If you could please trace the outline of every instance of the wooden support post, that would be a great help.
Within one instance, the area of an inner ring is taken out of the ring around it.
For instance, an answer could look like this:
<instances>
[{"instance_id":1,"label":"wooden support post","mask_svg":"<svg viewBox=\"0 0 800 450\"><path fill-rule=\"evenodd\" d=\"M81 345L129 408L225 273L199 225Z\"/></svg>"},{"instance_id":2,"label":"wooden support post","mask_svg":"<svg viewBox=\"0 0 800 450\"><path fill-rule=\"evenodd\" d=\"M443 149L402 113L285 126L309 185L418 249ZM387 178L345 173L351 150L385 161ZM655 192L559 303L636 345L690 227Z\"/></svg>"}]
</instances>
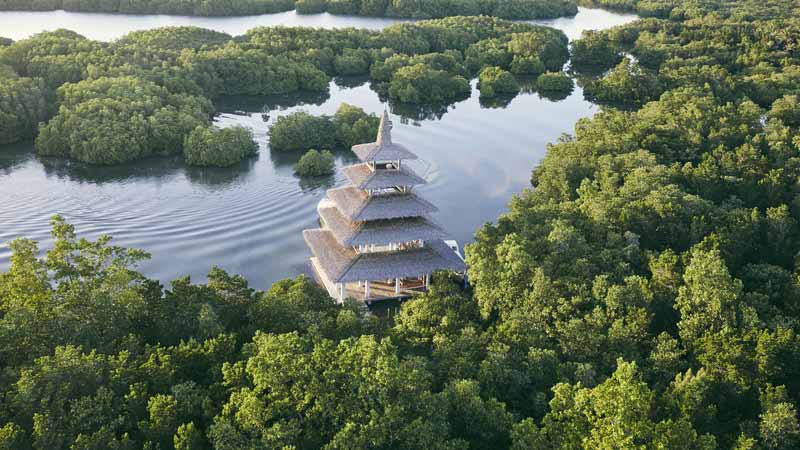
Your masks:
<instances>
[{"instance_id":1,"label":"wooden support post","mask_svg":"<svg viewBox=\"0 0 800 450\"><path fill-rule=\"evenodd\" d=\"M401 282L400 278L396 278L395 281L395 294L399 296L400 292Z\"/></svg>"},{"instance_id":2,"label":"wooden support post","mask_svg":"<svg viewBox=\"0 0 800 450\"><path fill-rule=\"evenodd\" d=\"M430 275L428 274L427 273L424 277L424 284L426 291L429 287Z\"/></svg>"},{"instance_id":3,"label":"wooden support post","mask_svg":"<svg viewBox=\"0 0 800 450\"><path fill-rule=\"evenodd\" d=\"M345 283L338 283L337 285L339 297L339 302L342 303L344 302Z\"/></svg>"},{"instance_id":4,"label":"wooden support post","mask_svg":"<svg viewBox=\"0 0 800 450\"><path fill-rule=\"evenodd\" d=\"M369 300L370 298L370 283L369 281L365 281L365 300Z\"/></svg>"}]
</instances>

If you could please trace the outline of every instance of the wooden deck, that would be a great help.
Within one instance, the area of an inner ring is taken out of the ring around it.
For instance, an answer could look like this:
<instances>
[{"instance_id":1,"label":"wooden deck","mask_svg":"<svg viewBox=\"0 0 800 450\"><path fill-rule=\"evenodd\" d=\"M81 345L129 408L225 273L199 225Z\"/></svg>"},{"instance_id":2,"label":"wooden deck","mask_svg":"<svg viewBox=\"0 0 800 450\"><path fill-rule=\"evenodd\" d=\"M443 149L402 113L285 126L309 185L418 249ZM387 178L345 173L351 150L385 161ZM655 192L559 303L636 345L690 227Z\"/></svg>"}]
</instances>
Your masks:
<instances>
[{"instance_id":1,"label":"wooden deck","mask_svg":"<svg viewBox=\"0 0 800 450\"><path fill-rule=\"evenodd\" d=\"M421 293L425 291L425 285L422 279L416 280L413 279L409 280L403 280L399 294L396 292L394 282L389 283L385 282L375 281L370 282L370 296L367 300L364 284L355 283L345 283L345 297L364 302L368 302L392 299L404 299ZM315 277L318 283L325 287L331 297L335 299L339 297L336 284L327 278L324 273L320 268L317 259L312 257L311 260Z\"/></svg>"}]
</instances>

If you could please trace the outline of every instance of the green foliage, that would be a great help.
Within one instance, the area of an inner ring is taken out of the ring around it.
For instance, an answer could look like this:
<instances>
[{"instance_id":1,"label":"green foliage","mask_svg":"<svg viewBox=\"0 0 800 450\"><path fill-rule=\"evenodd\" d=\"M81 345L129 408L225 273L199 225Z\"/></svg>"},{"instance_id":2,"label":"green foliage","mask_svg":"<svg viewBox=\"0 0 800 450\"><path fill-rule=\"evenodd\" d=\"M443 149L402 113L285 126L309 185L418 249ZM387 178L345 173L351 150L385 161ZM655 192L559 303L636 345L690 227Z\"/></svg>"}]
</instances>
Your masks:
<instances>
[{"instance_id":1,"label":"green foliage","mask_svg":"<svg viewBox=\"0 0 800 450\"><path fill-rule=\"evenodd\" d=\"M564 72L547 72L538 76L536 80L536 86L539 91L546 92L570 92L573 88L573 83L571 78Z\"/></svg>"},{"instance_id":2,"label":"green foliage","mask_svg":"<svg viewBox=\"0 0 800 450\"><path fill-rule=\"evenodd\" d=\"M52 10L63 9L68 11L134 14L162 14L185 15L214 16L231 16L275 13L294 9L295 0L254 0L250 1L238 0L222 2L197 0L175 1L164 0L150 1L138 0L116 1L43 0L28 1L16 0L7 0L0 3L0 9L7 10Z\"/></svg>"},{"instance_id":3,"label":"green foliage","mask_svg":"<svg viewBox=\"0 0 800 450\"><path fill-rule=\"evenodd\" d=\"M607 2L658 16L589 36L572 48L590 65L593 52L634 55L586 87L596 98L625 104L625 109L604 107L553 144L532 175L532 187L511 200L508 213L480 229L467 251L471 289L465 289L436 273L430 291L404 303L397 314L385 322L355 303L337 306L324 290L304 277L277 282L267 293L251 289L243 278L213 268L204 285L175 279L168 290L134 270L146 253L112 246L107 237L81 241L62 219L54 219L52 246L43 256L32 240L13 241L9 268L0 277L0 444L17 449L232 449L251 448L340 449L681 449L789 450L800 442L797 407L800 403L800 290L796 255L800 244L797 184L800 174L797 102L800 59L796 51L797 22L786 2ZM208 114L198 95L220 88L220 79L242 80L261 69L254 63L248 76L194 63L224 48L251 61L305 61L328 76L336 74L336 57L364 57L375 80L428 100L431 92L487 64L522 73L559 70L565 42L530 25L477 16L395 25L383 31L258 29L228 45L220 36L171 31L191 49L146 50L134 43L100 45L62 31L13 44L7 64L22 81L35 73L88 78L58 90L63 115L93 102L121 103L125 108L193 108ZM284 139L290 146L311 136L332 146L372 137L374 118L344 104L334 117L288 116ZM136 67L114 62L138 54ZM95 55L106 55L113 61L96 64Z\"/></svg>"},{"instance_id":4,"label":"green foliage","mask_svg":"<svg viewBox=\"0 0 800 450\"><path fill-rule=\"evenodd\" d=\"M137 159L154 154L174 154L182 152L184 137L197 127L208 123L208 117L212 107L205 98L183 94L171 94L168 90L153 83L130 77L118 78L101 78L62 86L58 91L60 106L58 114L41 129L36 141L36 150L42 156L66 156L92 164L116 164Z\"/></svg>"},{"instance_id":5,"label":"green foliage","mask_svg":"<svg viewBox=\"0 0 800 450\"><path fill-rule=\"evenodd\" d=\"M325 12L328 6L328 0L296 0L295 6L297 13L302 14L315 14Z\"/></svg>"},{"instance_id":6,"label":"green foliage","mask_svg":"<svg viewBox=\"0 0 800 450\"><path fill-rule=\"evenodd\" d=\"M523 20L550 18L575 15L577 11L577 6L573 1L507 0L481 0L447 1L399 0L391 0L386 12L388 16L415 18L432 18L454 16L486 15L499 17L504 19Z\"/></svg>"},{"instance_id":7,"label":"green foliage","mask_svg":"<svg viewBox=\"0 0 800 450\"><path fill-rule=\"evenodd\" d=\"M338 145L348 149L354 145L371 142L375 140L380 121L378 115L365 113L363 109L346 103L342 103L332 118L332 122L336 128L336 137Z\"/></svg>"},{"instance_id":8,"label":"green foliage","mask_svg":"<svg viewBox=\"0 0 800 450\"><path fill-rule=\"evenodd\" d=\"M162 0L148 1L142 0L112 1L44 0L25 1L21 0L3 0L0 4L0 10L51 10L64 9L70 11L136 14L161 14L215 16L231 16L275 13L295 9L302 14L312 14L326 11L335 14L370 16L386 16L425 19L455 16L467 16L490 15L506 19L523 20L552 18L576 15L577 4L571 0L463 0L459 1L439 0L240 0L222 2L197 0L176 1Z\"/></svg>"},{"instance_id":9,"label":"green foliage","mask_svg":"<svg viewBox=\"0 0 800 450\"><path fill-rule=\"evenodd\" d=\"M590 30L584 31L580 39L571 44L571 65L575 68L588 71L601 71L612 68L623 59L607 34Z\"/></svg>"},{"instance_id":10,"label":"green foliage","mask_svg":"<svg viewBox=\"0 0 800 450\"><path fill-rule=\"evenodd\" d=\"M252 131L241 126L225 128L198 126L185 138L183 146L183 154L187 164L195 166L208 166L225 167L230 166L258 153L258 146L253 137Z\"/></svg>"},{"instance_id":11,"label":"green foliage","mask_svg":"<svg viewBox=\"0 0 800 450\"><path fill-rule=\"evenodd\" d=\"M332 75L372 75L376 91L400 102L442 106L469 95L468 67L499 59L503 68L519 74L534 74L550 68L561 68L569 54L564 33L540 26L477 15L394 25L380 31L348 29L334 30L279 27L257 28L236 39L223 33L191 27L171 27L133 32L112 43L96 42L66 29L41 33L6 46L0 54L0 119L0 143L36 138L40 155L68 157L95 164L117 164L149 156L182 153L185 137L198 126L208 125L212 99L224 95L274 95L302 91L327 92ZM273 148L330 148L337 145L347 146L367 140L374 120L360 117L326 130L328 137L315 136L309 143L280 143ZM377 0L352 3L358 14L374 14L384 7L384 2ZM91 2L70 2L68 9L92 9ZM227 6L202 4L209 12ZM142 89L143 101L131 101ZM247 7L262 7L262 3L254 2Z\"/></svg>"},{"instance_id":12,"label":"green foliage","mask_svg":"<svg viewBox=\"0 0 800 450\"><path fill-rule=\"evenodd\" d=\"M6 144L35 138L40 123L46 119L52 113L50 104L44 84L41 80L8 76L0 79L0 144ZM13 70L7 69L5 73L14 74Z\"/></svg>"},{"instance_id":13,"label":"green foliage","mask_svg":"<svg viewBox=\"0 0 800 450\"><path fill-rule=\"evenodd\" d=\"M333 154L327 150L320 152L312 149L305 153L294 167L295 173L301 176L316 176L329 175L334 173L335 162Z\"/></svg>"},{"instance_id":14,"label":"green foliage","mask_svg":"<svg viewBox=\"0 0 800 450\"><path fill-rule=\"evenodd\" d=\"M314 148L331 149L338 147L349 148L354 145L374 141L380 120L375 114L366 114L362 109L343 102L333 116L314 116L302 111L279 117L270 129L270 146L279 151L306 150Z\"/></svg>"},{"instance_id":15,"label":"green foliage","mask_svg":"<svg viewBox=\"0 0 800 450\"><path fill-rule=\"evenodd\" d=\"M482 70L479 77L478 87L481 97L493 97L499 95L510 94L514 94L518 93L520 88L514 76L510 73L498 67L487 67Z\"/></svg>"},{"instance_id":16,"label":"green foliage","mask_svg":"<svg viewBox=\"0 0 800 450\"><path fill-rule=\"evenodd\" d=\"M443 70L438 70L421 63L398 69L389 85L389 93L391 97L405 103L431 103L444 102L469 96L470 91L469 82L463 77L459 75L453 75Z\"/></svg>"},{"instance_id":17,"label":"green foliage","mask_svg":"<svg viewBox=\"0 0 800 450\"><path fill-rule=\"evenodd\" d=\"M276 151L293 151L314 148L330 149L336 146L336 128L328 117L317 117L302 111L279 117L272 126L269 132L271 148Z\"/></svg>"},{"instance_id":18,"label":"green foliage","mask_svg":"<svg viewBox=\"0 0 800 450\"><path fill-rule=\"evenodd\" d=\"M584 91L587 98L603 103L634 106L640 106L647 102L658 98L662 91L661 84L656 75L636 63L624 58L622 62L600 79L592 82L585 87Z\"/></svg>"}]
</instances>

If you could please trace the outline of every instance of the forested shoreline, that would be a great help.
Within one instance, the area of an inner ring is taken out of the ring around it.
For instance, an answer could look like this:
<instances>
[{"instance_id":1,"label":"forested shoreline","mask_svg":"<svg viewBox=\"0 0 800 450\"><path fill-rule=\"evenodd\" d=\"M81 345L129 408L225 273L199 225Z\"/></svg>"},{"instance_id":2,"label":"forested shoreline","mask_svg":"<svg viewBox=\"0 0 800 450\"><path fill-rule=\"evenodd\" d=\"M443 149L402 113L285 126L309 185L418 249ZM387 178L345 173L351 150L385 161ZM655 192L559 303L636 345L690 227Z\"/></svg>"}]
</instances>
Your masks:
<instances>
[{"instance_id":1,"label":"forested shoreline","mask_svg":"<svg viewBox=\"0 0 800 450\"><path fill-rule=\"evenodd\" d=\"M573 70L594 75L579 80L603 108L553 144L532 175L531 188L512 199L507 213L480 229L467 251L471 288L465 289L438 273L429 292L404 304L397 315L384 319L351 302L341 307L306 278L278 282L267 293L251 290L244 279L214 268L203 285L179 278L168 288L136 271L136 263L149 256L142 251L114 247L107 237L82 241L62 218L53 218L54 245L43 256L33 241L14 241L11 268L0 276L0 447L15 450L153 449L166 450L314 449L711 450L791 450L800 447L800 201L800 20L791 16L796 1L646 2L666 14L585 36L571 46ZM480 32L488 19L457 19L387 29L407 50L395 59L444 68L463 57L463 70L512 65L520 41ZM163 36L157 33L135 35L155 47L181 49L179 58L194 62L201 50L224 53L230 44L215 48L193 30ZM127 68L157 86L180 86L181 72L156 58L159 63ZM9 59L44 74L71 53L50 54L56 46L23 44L41 57ZM299 42L275 37L301 31L283 28L278 35L261 29L244 38L249 46L265 48ZM9 63L26 96L48 88L48 76L30 77ZM334 65L345 45L339 45L332 60L313 48L293 47L299 56ZM204 105L179 96L169 105L189 112ZM221 86L202 77L178 91L188 96L197 85ZM328 32L304 31L309 40L332 41ZM557 39L546 49L562 59ZM494 21L493 33L512 25ZM75 38L75 47L94 45ZM443 55L420 57L434 50Z\"/></svg>"},{"instance_id":2,"label":"forested shoreline","mask_svg":"<svg viewBox=\"0 0 800 450\"><path fill-rule=\"evenodd\" d=\"M578 12L575 0L179 0L0 0L0 11L43 11L62 10L78 12L131 14L156 14L202 16L238 16L276 13L294 10L301 14L314 14L326 12L341 15L427 19L455 16L470 16L487 15L506 19L527 20L573 16Z\"/></svg>"},{"instance_id":3,"label":"forested shoreline","mask_svg":"<svg viewBox=\"0 0 800 450\"><path fill-rule=\"evenodd\" d=\"M0 144L36 138L36 150L39 155L67 157L91 164L113 165L151 156L187 153L184 144L190 132L198 127L208 127L214 110L212 100L225 95L281 95L302 92L327 93L332 77L369 77L372 89L391 102L419 105L449 105L470 95L469 81L485 67L494 65L519 75L536 75L547 70L560 70L570 56L565 33L546 27L482 16L458 17L393 25L381 31L346 29L325 30L294 27L260 27L238 37L193 27L173 27L133 32L111 43L90 40L73 31L61 30L40 33L32 37L0 47L0 92L8 93L0 103L0 114L6 119L0 127Z\"/></svg>"}]
</instances>

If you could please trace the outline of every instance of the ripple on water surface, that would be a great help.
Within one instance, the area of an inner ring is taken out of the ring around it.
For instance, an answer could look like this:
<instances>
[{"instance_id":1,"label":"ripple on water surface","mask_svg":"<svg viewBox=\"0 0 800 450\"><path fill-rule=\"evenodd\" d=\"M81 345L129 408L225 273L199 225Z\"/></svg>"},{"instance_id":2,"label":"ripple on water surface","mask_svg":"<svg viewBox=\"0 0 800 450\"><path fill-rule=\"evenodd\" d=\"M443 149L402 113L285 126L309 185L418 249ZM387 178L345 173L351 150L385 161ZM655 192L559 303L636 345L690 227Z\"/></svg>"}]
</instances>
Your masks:
<instances>
[{"instance_id":1,"label":"ripple on water surface","mask_svg":"<svg viewBox=\"0 0 800 450\"><path fill-rule=\"evenodd\" d=\"M216 120L221 127L239 124L252 128L262 148L259 156L230 169L188 168L179 159L157 158L116 167L97 167L61 160L35 158L30 144L0 147L0 243L22 236L40 241L45 248L50 245L48 220L54 214L62 214L82 236L93 238L105 233L114 236L114 244L146 249L154 257L140 266L141 272L166 282L187 274L201 282L213 264L246 277L256 288L265 288L278 279L306 272L308 254L301 230L317 226L316 206L328 188L345 182L342 174L304 181L294 176L292 167L300 155L271 153L267 141L269 127L277 117L302 109L313 114L333 114L343 101L379 114L385 107L368 86L342 87L332 84L329 98L306 101L302 106L274 107L275 98L226 99L217 106L222 113ZM433 218L447 227L453 237L462 243L469 242L477 228L501 214L512 196L529 185L531 170L544 155L546 144L571 131L576 120L594 113L594 106L584 100L579 88L563 101L554 102L533 94L521 94L503 108L482 108L473 84L473 96L450 107L440 118L402 119L394 115L394 139L407 145L422 158L412 165L430 182L418 191L440 208ZM582 9L577 18L552 21L571 35L581 28L598 28L630 20L627 16ZM0 244L0 271L8 268L10 252L7 244ZM338 167L355 162L350 152L338 152ZM204 26L202 20L218 23L237 18L212 19L192 18L195 25ZM347 18L349 25L360 26L361 19ZM46 29L49 25L44 21L34 25ZM10 15L0 13L0 22ZM66 21L57 26L72 27Z\"/></svg>"}]
</instances>

